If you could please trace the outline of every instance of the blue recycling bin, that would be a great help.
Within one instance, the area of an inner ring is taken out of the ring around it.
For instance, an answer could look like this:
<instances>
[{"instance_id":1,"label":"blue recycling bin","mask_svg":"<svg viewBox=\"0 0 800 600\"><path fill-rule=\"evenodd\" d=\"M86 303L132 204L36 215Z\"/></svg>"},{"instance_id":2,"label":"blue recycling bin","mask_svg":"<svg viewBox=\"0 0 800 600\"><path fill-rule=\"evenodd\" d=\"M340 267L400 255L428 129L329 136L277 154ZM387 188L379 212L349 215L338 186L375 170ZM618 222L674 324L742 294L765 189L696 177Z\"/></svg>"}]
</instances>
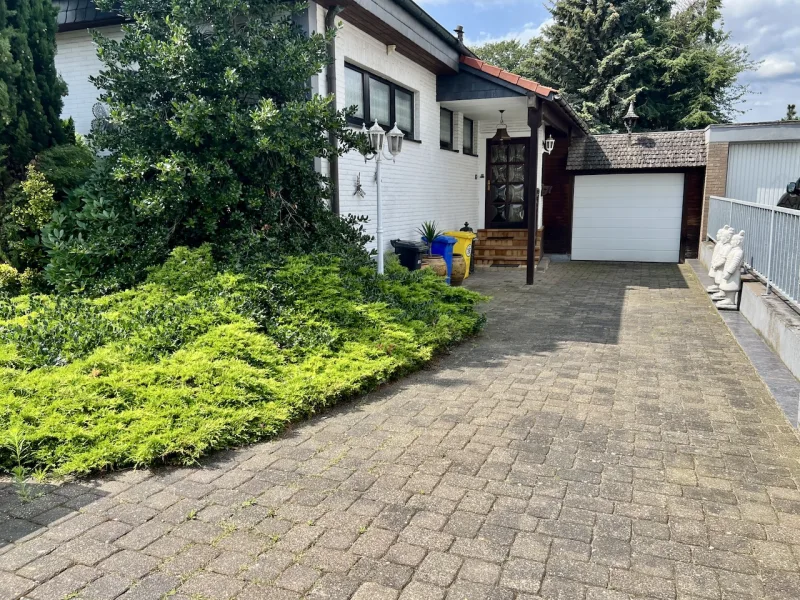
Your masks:
<instances>
[{"instance_id":1,"label":"blue recycling bin","mask_svg":"<svg viewBox=\"0 0 800 600\"><path fill-rule=\"evenodd\" d=\"M449 286L451 278L453 257L453 248L457 241L456 237L441 235L436 237L431 247L431 253L435 255L441 255L445 260L447 267L446 282ZM423 236L422 240L427 244L427 239Z\"/></svg>"}]
</instances>

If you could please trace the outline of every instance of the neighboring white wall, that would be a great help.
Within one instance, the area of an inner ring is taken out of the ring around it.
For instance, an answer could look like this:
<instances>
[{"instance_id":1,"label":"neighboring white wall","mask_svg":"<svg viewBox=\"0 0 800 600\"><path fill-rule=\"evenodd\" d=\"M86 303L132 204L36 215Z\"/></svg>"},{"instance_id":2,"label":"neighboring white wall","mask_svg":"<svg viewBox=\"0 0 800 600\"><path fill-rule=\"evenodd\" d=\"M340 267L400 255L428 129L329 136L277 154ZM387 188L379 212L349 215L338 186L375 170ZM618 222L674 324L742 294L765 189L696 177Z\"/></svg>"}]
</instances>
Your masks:
<instances>
[{"instance_id":1,"label":"neighboring white wall","mask_svg":"<svg viewBox=\"0 0 800 600\"><path fill-rule=\"evenodd\" d=\"M479 157L439 149L439 104L436 100L436 75L399 53L388 54L386 45L344 21L337 37L337 100L340 109L345 107L345 60L415 92L415 136L422 143L406 142L396 162L384 162L382 176L385 251L390 248L389 239L419 239L416 229L423 221L434 220L441 230L459 230L466 220L476 230L480 211L475 198L484 181L475 178L484 172L483 146L478 145ZM376 209L375 162L365 163L364 158L355 151L339 158L339 189L341 214L368 215L367 231L374 236ZM463 114L454 113L454 144L457 149L462 149ZM354 196L358 174L366 197Z\"/></svg>"},{"instance_id":2,"label":"neighboring white wall","mask_svg":"<svg viewBox=\"0 0 800 600\"><path fill-rule=\"evenodd\" d=\"M726 192L727 197L745 201L771 205L776 205L789 182L800 178L800 141L791 142L731 143L729 147Z\"/></svg>"},{"instance_id":3,"label":"neighboring white wall","mask_svg":"<svg viewBox=\"0 0 800 600\"><path fill-rule=\"evenodd\" d=\"M68 94L64 99L63 118L72 117L75 122L77 132L81 134L89 133L93 117L92 106L96 103L99 92L89 81L89 76L96 75L102 66L96 54L96 47L93 42L89 30L80 30L60 33L56 34L57 50L55 64L58 71L68 86ZM103 34L113 39L122 39L122 32L120 26L97 28Z\"/></svg>"}]
</instances>

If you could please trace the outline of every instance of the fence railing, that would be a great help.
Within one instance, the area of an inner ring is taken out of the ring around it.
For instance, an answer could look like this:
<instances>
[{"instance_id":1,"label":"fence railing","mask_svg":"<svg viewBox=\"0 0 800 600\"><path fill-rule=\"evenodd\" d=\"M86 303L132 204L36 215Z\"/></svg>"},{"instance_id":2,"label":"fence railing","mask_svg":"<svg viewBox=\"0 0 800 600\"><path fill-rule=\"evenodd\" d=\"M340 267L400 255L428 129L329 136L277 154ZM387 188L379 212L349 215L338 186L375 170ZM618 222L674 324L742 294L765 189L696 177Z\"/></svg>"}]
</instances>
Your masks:
<instances>
[{"instance_id":1,"label":"fence railing","mask_svg":"<svg viewBox=\"0 0 800 600\"><path fill-rule=\"evenodd\" d=\"M719 229L728 224L737 232L744 229L745 234L743 247L746 267L765 282L768 293L771 287L800 310L800 211L712 196L710 200L708 223L708 237L714 239Z\"/></svg>"}]
</instances>

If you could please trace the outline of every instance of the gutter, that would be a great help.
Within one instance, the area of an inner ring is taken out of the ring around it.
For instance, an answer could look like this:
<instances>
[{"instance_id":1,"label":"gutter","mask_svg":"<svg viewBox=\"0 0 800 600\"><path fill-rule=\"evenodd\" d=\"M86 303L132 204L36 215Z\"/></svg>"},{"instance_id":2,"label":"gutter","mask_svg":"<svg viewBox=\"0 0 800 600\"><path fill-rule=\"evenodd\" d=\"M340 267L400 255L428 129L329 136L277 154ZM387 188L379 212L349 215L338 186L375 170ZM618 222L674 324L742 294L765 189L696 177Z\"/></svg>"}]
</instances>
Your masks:
<instances>
[{"instance_id":1,"label":"gutter","mask_svg":"<svg viewBox=\"0 0 800 600\"><path fill-rule=\"evenodd\" d=\"M336 91L337 87L336 70L336 37L334 36L327 43L326 47L328 62L326 69L326 89L328 94L334 98L334 109L336 109ZM333 183L331 187L331 210L336 215L340 215L339 176L339 155L334 153L328 157L329 167L329 178ZM335 29L335 19L343 10L342 6L334 5L327 10L325 18L325 29L326 33ZM329 131L328 135L330 146L338 148L339 139L334 131Z\"/></svg>"},{"instance_id":2,"label":"gutter","mask_svg":"<svg viewBox=\"0 0 800 600\"><path fill-rule=\"evenodd\" d=\"M590 134L589 128L580 116L576 113L571 105L567 101L563 99L561 95L556 93L551 95L552 97L547 100L553 100L575 121L586 135Z\"/></svg>"}]
</instances>

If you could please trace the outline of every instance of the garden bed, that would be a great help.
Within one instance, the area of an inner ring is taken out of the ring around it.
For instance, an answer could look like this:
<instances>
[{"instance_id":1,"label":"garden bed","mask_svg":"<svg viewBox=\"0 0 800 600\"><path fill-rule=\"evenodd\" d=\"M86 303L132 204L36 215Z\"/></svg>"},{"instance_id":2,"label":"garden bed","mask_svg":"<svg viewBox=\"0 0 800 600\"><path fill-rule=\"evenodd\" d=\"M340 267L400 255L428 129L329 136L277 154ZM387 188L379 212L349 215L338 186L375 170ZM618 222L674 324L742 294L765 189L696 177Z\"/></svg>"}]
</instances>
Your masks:
<instances>
[{"instance_id":1,"label":"garden bed","mask_svg":"<svg viewBox=\"0 0 800 600\"><path fill-rule=\"evenodd\" d=\"M25 442L25 469L47 469L55 475L82 474L105 469L166 463L190 464L212 450L232 447L272 437L290 422L307 417L340 400L360 394L427 362L441 349L479 331L485 319L475 308L481 297L472 291L447 287L432 274L389 267L386 277L377 276L372 268L347 266L327 254L286 260L278 267L265 267L257 274L218 273L207 248L196 250L177 249L165 265L151 272L147 282L133 289L93 299L70 296L21 296L0 301L0 430ZM9 470L16 465L10 448L0 449L0 469Z\"/></svg>"}]
</instances>

